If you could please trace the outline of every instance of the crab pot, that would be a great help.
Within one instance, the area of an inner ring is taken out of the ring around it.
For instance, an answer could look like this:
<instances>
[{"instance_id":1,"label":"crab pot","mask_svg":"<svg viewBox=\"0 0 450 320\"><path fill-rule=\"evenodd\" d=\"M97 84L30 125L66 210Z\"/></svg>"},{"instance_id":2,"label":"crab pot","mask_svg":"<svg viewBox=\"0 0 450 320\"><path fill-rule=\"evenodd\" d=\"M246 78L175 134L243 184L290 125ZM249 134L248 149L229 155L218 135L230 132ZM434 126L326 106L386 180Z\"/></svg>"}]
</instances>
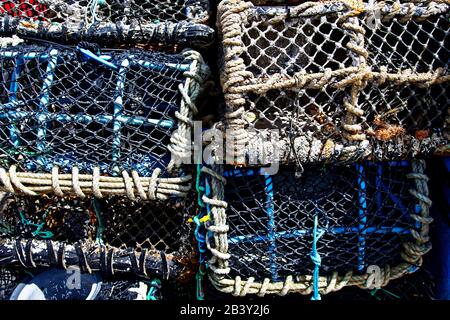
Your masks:
<instances>
[{"instance_id":1,"label":"crab pot","mask_svg":"<svg viewBox=\"0 0 450 320\"><path fill-rule=\"evenodd\" d=\"M27 37L37 37L54 41L70 43L82 40L98 43L104 45L119 45L130 46L138 44L166 50L177 50L181 47L204 47L212 43L214 39L214 30L207 26L210 9L208 0L133 0L91 1L79 0L69 1L16 0L0 2L0 33L4 36L16 35Z\"/></svg>"},{"instance_id":2,"label":"crab pot","mask_svg":"<svg viewBox=\"0 0 450 320\"><path fill-rule=\"evenodd\" d=\"M11 266L33 268L54 266L66 268L70 265L81 267L85 271L99 270L107 276L118 275L137 275L147 277L154 276L179 282L189 281L195 273L195 259L192 241L192 226L187 221L192 204L173 201L167 203L151 202L137 202L131 203L123 197L112 197L105 199L80 200L76 198L40 198L7 196L5 208L2 212L0 218L1 231L0 252L3 267Z\"/></svg>"},{"instance_id":3,"label":"crab pot","mask_svg":"<svg viewBox=\"0 0 450 320\"><path fill-rule=\"evenodd\" d=\"M3 81L0 90L0 120L2 187L5 191L14 192L20 191L29 195L54 192L61 196L68 192L84 197L86 193L92 193L96 196L126 194L129 198L166 199L171 196L185 196L189 188L190 177L180 167L180 158L190 150L190 145L183 143L191 134L189 122L196 110L190 102L195 103L203 82L209 71L196 51L184 51L180 54L168 54L136 50L130 51L110 51L94 52L80 47L69 49L56 46L21 46L0 50Z\"/></svg>"},{"instance_id":4,"label":"crab pot","mask_svg":"<svg viewBox=\"0 0 450 320\"><path fill-rule=\"evenodd\" d=\"M373 5L360 2L351 5L347 2L334 1L322 2L306 2L298 5L278 6L260 6L240 0L225 0L220 3L218 11L218 26L223 55L221 77L227 108L224 124L234 134L235 153L239 158L247 155L262 143L255 138L277 129L280 141L276 144L280 147L278 158L284 163L348 162L361 159L377 161L407 160L411 157L438 152L448 152L449 91L448 87L449 37L447 31L450 5L440 2L404 2L394 5L376 1ZM270 157L256 164L263 165L277 160Z\"/></svg>"},{"instance_id":5,"label":"crab pot","mask_svg":"<svg viewBox=\"0 0 450 320\"><path fill-rule=\"evenodd\" d=\"M431 247L428 237L430 201L428 197L427 177L424 173L424 162L418 160L413 162L363 163L346 166L308 166L299 178L292 167L282 167L276 175L269 175L265 169L226 168L222 176L227 180L225 185L211 175L206 178L206 195L210 208L211 221L207 234L211 255L209 275L214 286L221 291L241 295L256 293L260 295L275 293L282 294L293 292L308 294L312 292L315 279L320 293L329 293L351 285L363 288L382 287L392 280L417 270L421 264L423 256ZM320 258L318 264L310 257L317 254ZM312 275L317 266L319 271L317 279Z\"/></svg>"}]
</instances>

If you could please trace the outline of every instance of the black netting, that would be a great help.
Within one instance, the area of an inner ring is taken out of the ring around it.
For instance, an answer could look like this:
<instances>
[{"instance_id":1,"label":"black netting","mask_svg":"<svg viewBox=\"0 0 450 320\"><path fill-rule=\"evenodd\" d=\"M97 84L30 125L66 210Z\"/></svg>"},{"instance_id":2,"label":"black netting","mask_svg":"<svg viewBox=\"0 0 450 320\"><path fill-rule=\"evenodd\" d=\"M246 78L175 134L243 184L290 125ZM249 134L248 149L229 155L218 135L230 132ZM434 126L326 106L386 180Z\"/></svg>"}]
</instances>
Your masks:
<instances>
[{"instance_id":1,"label":"black netting","mask_svg":"<svg viewBox=\"0 0 450 320\"><path fill-rule=\"evenodd\" d=\"M2 223L9 226L8 231L4 230L2 236L19 236L25 238L52 239L72 242L85 239L95 239L96 235L95 231L97 223L95 214L92 206L89 201L83 202L76 199L71 200L63 198L35 198L7 196L7 205L1 214L1 218Z\"/></svg>"},{"instance_id":2,"label":"black netting","mask_svg":"<svg viewBox=\"0 0 450 320\"><path fill-rule=\"evenodd\" d=\"M311 258L314 222L315 217L318 217L318 230L324 232L317 243L317 250L321 257L320 274L326 276L337 270L341 275L351 270L356 274L365 274L368 267L372 265L384 266L388 264L394 266L402 262L403 243L412 240L411 230L419 230L420 224L410 217L419 211L418 200L411 195L409 190L414 188L414 181L405 176L412 171L407 163L374 164L368 163L342 167L307 167L301 177L297 178L291 168L283 168L274 176L262 175L257 170L245 169L237 169L225 171L227 182L225 190L225 199L228 203L227 215L228 233L228 251L231 255L229 262L231 278L238 275L244 278L253 277L258 281L268 278L275 282L284 281L287 276L313 275L314 264Z\"/></svg>"},{"instance_id":3,"label":"black netting","mask_svg":"<svg viewBox=\"0 0 450 320\"><path fill-rule=\"evenodd\" d=\"M145 280L133 278L114 278L110 279L103 279L100 290L94 300L149 300L152 298L156 300L161 300L161 286L160 282L154 280L154 281ZM153 291L149 294L150 289Z\"/></svg>"},{"instance_id":4,"label":"black netting","mask_svg":"<svg viewBox=\"0 0 450 320\"><path fill-rule=\"evenodd\" d=\"M0 110L1 163L4 168L14 164L22 170L30 172L51 172L51 168L56 165L64 172L69 172L75 164L82 173L92 173L93 166L99 166L102 174L116 175L123 170L135 170L142 176L151 176L153 170L158 168L164 171L171 157L168 148L170 136L178 124L175 113L180 110L181 97L179 86L184 84L183 72L189 69L189 64L182 56L140 51L110 51L91 55L83 53L79 50L52 46L20 46L0 51L2 79L0 90L1 105Z\"/></svg>"},{"instance_id":5,"label":"black netting","mask_svg":"<svg viewBox=\"0 0 450 320\"><path fill-rule=\"evenodd\" d=\"M1 224L9 227L1 230L3 236L42 239L49 239L71 243L81 240L99 241L117 248L127 248L146 249L154 251L163 251L169 254L188 255L191 249L191 225L187 222L191 205L173 201L166 204L158 203L132 203L124 197L114 197L102 200L92 199L86 200L52 197L53 198L43 197L37 198L8 196L5 201L7 205L1 214Z\"/></svg>"},{"instance_id":6,"label":"black netting","mask_svg":"<svg viewBox=\"0 0 450 320\"><path fill-rule=\"evenodd\" d=\"M110 1L90 0L55 1L35 0L19 0L11 1L1 0L0 5L0 29L3 35L17 34L25 36L37 36L60 41L89 40L103 43L112 42L128 45L132 43L149 43L165 45L201 46L210 44L213 39L213 30L202 24L208 22L209 16L209 0L114 0Z\"/></svg>"},{"instance_id":7,"label":"black netting","mask_svg":"<svg viewBox=\"0 0 450 320\"><path fill-rule=\"evenodd\" d=\"M19 277L18 272L8 269L4 268L0 268L0 300L7 300L10 296L14 289L19 283Z\"/></svg>"},{"instance_id":8,"label":"black netting","mask_svg":"<svg viewBox=\"0 0 450 320\"><path fill-rule=\"evenodd\" d=\"M304 3L297 6L257 6L241 0L225 0L219 6L219 28L222 33L224 56L222 78L228 110L227 125L229 129L278 129L281 140L281 160L285 162L315 162L332 159L342 161L364 157L379 160L390 160L427 154L446 145L448 141L448 86L449 38L446 32L450 6L446 4L412 3L405 1L399 6L377 2L372 5L361 3L351 6L347 2L333 1L329 3ZM254 147L249 133L250 148ZM259 4L268 1L253 1ZM352 16L351 11L360 12Z\"/></svg>"},{"instance_id":9,"label":"black netting","mask_svg":"<svg viewBox=\"0 0 450 320\"><path fill-rule=\"evenodd\" d=\"M196 268L195 248L192 237L192 223L187 221L192 211L193 204L174 201L147 203L132 203L124 197L111 197L103 200L91 199L87 200L53 197L42 197L38 198L7 195L3 198L4 208L0 215L0 253L2 257L1 266L17 266L20 262L30 268L57 266L66 268L70 265L81 266L83 272L88 272L83 267L84 259L92 270L101 272L105 277L113 274L161 278L176 283L190 281L195 274ZM32 258L33 263L23 260L13 252L24 252L25 256ZM51 251L57 257L55 262L51 256ZM107 250L103 255L102 250Z\"/></svg>"},{"instance_id":10,"label":"black netting","mask_svg":"<svg viewBox=\"0 0 450 320\"><path fill-rule=\"evenodd\" d=\"M325 298L328 300L352 300L375 301L414 301L418 300L423 301L430 301L436 298L435 288L436 288L435 280L431 272L425 268L422 268L415 273L406 275L399 279L392 280L387 286L377 289L367 289L345 288L339 292L330 294Z\"/></svg>"}]
</instances>

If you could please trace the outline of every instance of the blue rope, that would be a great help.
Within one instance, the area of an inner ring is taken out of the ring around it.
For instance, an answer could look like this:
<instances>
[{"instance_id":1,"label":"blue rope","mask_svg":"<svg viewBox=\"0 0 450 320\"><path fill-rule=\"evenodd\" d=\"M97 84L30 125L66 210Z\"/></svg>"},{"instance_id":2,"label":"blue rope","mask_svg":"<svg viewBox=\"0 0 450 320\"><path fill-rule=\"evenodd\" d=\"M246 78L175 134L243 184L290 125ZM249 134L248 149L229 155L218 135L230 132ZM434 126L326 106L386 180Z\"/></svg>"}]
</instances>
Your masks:
<instances>
[{"instance_id":1,"label":"blue rope","mask_svg":"<svg viewBox=\"0 0 450 320\"><path fill-rule=\"evenodd\" d=\"M315 266L313 276L313 295L310 300L321 300L321 297L319 293L319 269L321 265L321 258L317 250L317 243L324 233L324 230L320 230L318 233L318 219L317 214L314 219L313 239L312 250L310 256Z\"/></svg>"},{"instance_id":2,"label":"blue rope","mask_svg":"<svg viewBox=\"0 0 450 320\"><path fill-rule=\"evenodd\" d=\"M198 215L194 217L193 220L196 225L195 232L194 230L195 239L197 240L199 252L202 254L206 252L205 241L205 236L200 230L200 226L201 228L202 224Z\"/></svg>"}]
</instances>

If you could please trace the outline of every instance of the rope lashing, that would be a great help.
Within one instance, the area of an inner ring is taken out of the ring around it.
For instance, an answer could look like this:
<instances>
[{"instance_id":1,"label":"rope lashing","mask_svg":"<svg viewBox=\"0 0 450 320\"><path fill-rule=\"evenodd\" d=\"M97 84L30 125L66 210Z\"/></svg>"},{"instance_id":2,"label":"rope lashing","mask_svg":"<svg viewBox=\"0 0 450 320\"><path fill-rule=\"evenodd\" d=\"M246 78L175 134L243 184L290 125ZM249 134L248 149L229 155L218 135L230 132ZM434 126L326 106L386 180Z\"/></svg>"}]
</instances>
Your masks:
<instances>
[{"instance_id":1,"label":"rope lashing","mask_svg":"<svg viewBox=\"0 0 450 320\"><path fill-rule=\"evenodd\" d=\"M168 149L171 153L172 156L168 168L169 173L174 168L178 167L181 163L191 155L192 145L190 140L191 134L191 129L193 126L192 116L197 114L198 110L195 104L196 99L200 93L202 85L210 73L210 69L204 62L202 57L198 52L191 50L185 50L182 54L187 62L191 63L189 71L185 71L183 75L186 79L185 83L179 85L178 90L182 97L180 106L180 110L175 113L176 118L179 120L179 126L172 135Z\"/></svg>"},{"instance_id":2,"label":"rope lashing","mask_svg":"<svg viewBox=\"0 0 450 320\"><path fill-rule=\"evenodd\" d=\"M318 219L317 214L314 219L313 240L312 246L312 250L310 255L311 259L315 265L313 275L313 294L310 300L321 300L321 297L319 293L319 271L321 264L321 258L319 253L317 249L317 244L318 240L322 237L325 232L322 230L318 231Z\"/></svg>"},{"instance_id":3,"label":"rope lashing","mask_svg":"<svg viewBox=\"0 0 450 320\"><path fill-rule=\"evenodd\" d=\"M88 4L87 5L87 9L85 12L85 17L84 21L88 27L92 26L96 21L101 21L97 14L97 8L100 7L109 6L106 1L107 0L89 0Z\"/></svg>"}]
</instances>

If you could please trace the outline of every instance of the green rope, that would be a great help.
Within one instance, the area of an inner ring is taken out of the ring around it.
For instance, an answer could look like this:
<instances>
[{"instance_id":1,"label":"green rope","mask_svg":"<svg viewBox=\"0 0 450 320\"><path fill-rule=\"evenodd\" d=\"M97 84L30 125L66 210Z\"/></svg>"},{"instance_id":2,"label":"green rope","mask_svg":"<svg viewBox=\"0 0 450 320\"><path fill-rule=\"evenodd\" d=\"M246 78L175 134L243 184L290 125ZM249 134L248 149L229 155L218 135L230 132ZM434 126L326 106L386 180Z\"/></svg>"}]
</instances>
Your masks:
<instances>
[{"instance_id":1,"label":"green rope","mask_svg":"<svg viewBox=\"0 0 450 320\"><path fill-rule=\"evenodd\" d=\"M204 278L206 271L207 267L206 256L206 244L205 240L206 236L206 230L204 224L209 218L209 212L207 212L205 203L203 202L202 197L205 193L206 188L201 183L201 175L202 171L201 158L201 154L199 154L199 160L197 163L196 188L198 198L198 202L199 210L197 214L193 219L193 221L196 225L195 232L194 232L198 247L199 255L199 266L198 270L196 274L196 296L197 300L204 300L205 297L203 288Z\"/></svg>"},{"instance_id":2,"label":"green rope","mask_svg":"<svg viewBox=\"0 0 450 320\"><path fill-rule=\"evenodd\" d=\"M146 299L146 300L150 300L154 301L158 300L156 296L157 292L161 287L161 283L159 279L155 279L150 282L150 288L147 294Z\"/></svg>"},{"instance_id":3,"label":"green rope","mask_svg":"<svg viewBox=\"0 0 450 320\"><path fill-rule=\"evenodd\" d=\"M197 199L198 205L202 208L206 207L202 199L202 195L203 195L205 191L205 187L200 184L201 178L201 164L200 161L197 165L196 183Z\"/></svg>"},{"instance_id":4,"label":"green rope","mask_svg":"<svg viewBox=\"0 0 450 320\"><path fill-rule=\"evenodd\" d=\"M96 238L96 242L100 244L103 244L103 233L105 229L101 215L101 210L100 205L97 199L98 198L93 197L92 201L92 205L96 216L97 223Z\"/></svg>"},{"instance_id":5,"label":"green rope","mask_svg":"<svg viewBox=\"0 0 450 320\"><path fill-rule=\"evenodd\" d=\"M14 228L5 221L0 221L0 233L6 235L11 235L15 233L15 232Z\"/></svg>"},{"instance_id":6,"label":"green rope","mask_svg":"<svg viewBox=\"0 0 450 320\"><path fill-rule=\"evenodd\" d=\"M398 299L401 299L400 296L397 295L385 289L381 288L376 288L372 290L371 289L370 293L373 297L380 301L382 299L376 295L379 291L382 291Z\"/></svg>"},{"instance_id":7,"label":"green rope","mask_svg":"<svg viewBox=\"0 0 450 320\"><path fill-rule=\"evenodd\" d=\"M20 216L22 225L31 226L36 228L32 233L33 236L38 237L45 239L53 238L54 234L50 231L43 231L43 229L45 225L45 219L49 213L49 209L48 208L42 216L43 223L34 223L27 219L24 214L21 210L17 210Z\"/></svg>"},{"instance_id":8,"label":"green rope","mask_svg":"<svg viewBox=\"0 0 450 320\"><path fill-rule=\"evenodd\" d=\"M198 270L196 274L196 298L201 301L205 299L205 296L203 288L203 281L204 277L206 274L206 268L205 264L201 263Z\"/></svg>"},{"instance_id":9,"label":"green rope","mask_svg":"<svg viewBox=\"0 0 450 320\"><path fill-rule=\"evenodd\" d=\"M2 154L0 157L0 165L5 168L9 167L11 164L10 162L11 158L16 160L19 164L20 163L24 161L24 159L20 160L18 160L18 156L25 156L25 158L32 157L49 155L50 154L50 150L49 150L38 152L33 151L29 150L22 146L14 148L5 147L2 145L0 145L0 150L2 150Z\"/></svg>"}]
</instances>

